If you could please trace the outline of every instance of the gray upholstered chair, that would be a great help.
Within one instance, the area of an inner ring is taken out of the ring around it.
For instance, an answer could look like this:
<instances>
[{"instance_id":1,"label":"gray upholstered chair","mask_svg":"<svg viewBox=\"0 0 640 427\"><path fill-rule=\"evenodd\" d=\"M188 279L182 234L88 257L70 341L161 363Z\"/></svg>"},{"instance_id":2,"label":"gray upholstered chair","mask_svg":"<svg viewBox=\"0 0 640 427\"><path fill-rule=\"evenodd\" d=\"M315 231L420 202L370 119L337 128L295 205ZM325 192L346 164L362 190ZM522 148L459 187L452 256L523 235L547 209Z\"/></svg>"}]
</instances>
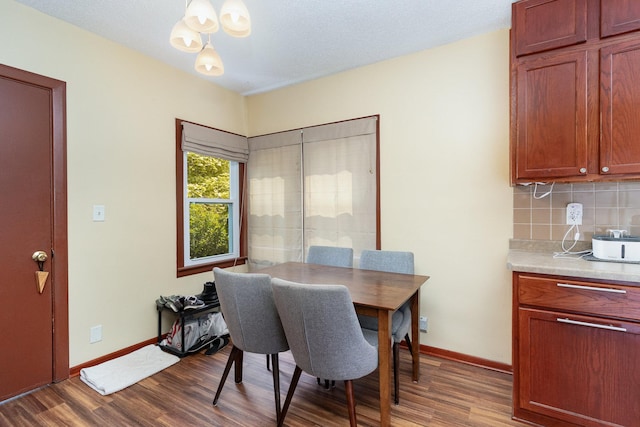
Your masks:
<instances>
[{"instance_id":1,"label":"gray upholstered chair","mask_svg":"<svg viewBox=\"0 0 640 427\"><path fill-rule=\"evenodd\" d=\"M347 288L341 285L309 285L290 282L274 278L272 282L274 298L296 366L282 411L279 426L283 423L302 371L314 376L344 381L350 422L351 426L357 426L352 380L360 378L374 371L378 364L377 333L373 331L364 331L360 328L353 303Z\"/></svg>"},{"instance_id":2,"label":"gray upholstered chair","mask_svg":"<svg viewBox=\"0 0 640 427\"><path fill-rule=\"evenodd\" d=\"M306 263L317 264L340 267L346 267L350 268L353 267L353 248L340 247L324 246L315 245L309 247L307 256ZM325 380L325 388L330 389L330 384L329 380ZM317 380L318 384L322 383L319 377Z\"/></svg>"},{"instance_id":3,"label":"gray upholstered chair","mask_svg":"<svg viewBox=\"0 0 640 427\"><path fill-rule=\"evenodd\" d=\"M359 268L362 269L409 274L414 274L414 256L412 252L400 251L368 250L363 250L360 257ZM407 302L392 314L392 320L393 355L394 381L394 403L399 405L399 345L403 338L404 338L410 351L412 345L409 334L411 326L411 312L410 303ZM377 331L378 327L377 323L377 319L369 316L358 315L359 320L362 327L368 329Z\"/></svg>"},{"instance_id":4,"label":"gray upholstered chair","mask_svg":"<svg viewBox=\"0 0 640 427\"><path fill-rule=\"evenodd\" d=\"M262 354L270 355L273 366L272 372L273 378L277 421L281 416L279 369L279 359L278 354L289 349L285 334L274 302L271 284L271 276L263 274L235 273L218 268L213 269L221 311L227 324L231 340L233 345L212 404L216 405L232 365L235 363L235 380L236 384L242 383L243 352Z\"/></svg>"},{"instance_id":5,"label":"gray upholstered chair","mask_svg":"<svg viewBox=\"0 0 640 427\"><path fill-rule=\"evenodd\" d=\"M310 246L308 252L306 262L309 263L340 267L353 267L353 248L322 246Z\"/></svg>"}]
</instances>

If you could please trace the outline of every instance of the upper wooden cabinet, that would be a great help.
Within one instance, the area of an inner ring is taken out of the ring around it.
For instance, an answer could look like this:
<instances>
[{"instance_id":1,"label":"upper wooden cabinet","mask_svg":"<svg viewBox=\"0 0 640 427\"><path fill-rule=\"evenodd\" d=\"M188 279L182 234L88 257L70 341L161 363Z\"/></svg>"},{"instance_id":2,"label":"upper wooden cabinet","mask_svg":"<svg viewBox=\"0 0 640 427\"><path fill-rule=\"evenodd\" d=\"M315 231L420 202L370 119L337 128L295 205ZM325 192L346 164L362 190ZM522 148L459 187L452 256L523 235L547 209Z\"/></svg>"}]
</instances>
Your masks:
<instances>
[{"instance_id":1,"label":"upper wooden cabinet","mask_svg":"<svg viewBox=\"0 0 640 427\"><path fill-rule=\"evenodd\" d=\"M632 174L640 171L640 46L640 40L622 42L606 46L601 49L601 76L600 80L601 88L600 96L601 108L601 132L600 157L601 173L620 174Z\"/></svg>"},{"instance_id":2,"label":"upper wooden cabinet","mask_svg":"<svg viewBox=\"0 0 640 427\"><path fill-rule=\"evenodd\" d=\"M606 37L620 34L628 32L640 30L640 1L636 0L605 0L601 2L601 36Z\"/></svg>"},{"instance_id":3,"label":"upper wooden cabinet","mask_svg":"<svg viewBox=\"0 0 640 427\"><path fill-rule=\"evenodd\" d=\"M628 179L640 180L640 33L640 8L640 0L523 0L513 4L511 43L511 184L541 181L577 182Z\"/></svg>"},{"instance_id":4,"label":"upper wooden cabinet","mask_svg":"<svg viewBox=\"0 0 640 427\"><path fill-rule=\"evenodd\" d=\"M587 7L586 0L525 0L513 4L512 10L513 14L512 23L515 33L515 51L517 56L573 45L587 40Z\"/></svg>"},{"instance_id":5,"label":"upper wooden cabinet","mask_svg":"<svg viewBox=\"0 0 640 427\"><path fill-rule=\"evenodd\" d=\"M587 74L587 52L577 51L519 62L517 69L517 115L516 156L515 167L517 176L535 179L543 179L549 176L560 177L574 176L587 172L587 125L588 117Z\"/></svg>"}]
</instances>

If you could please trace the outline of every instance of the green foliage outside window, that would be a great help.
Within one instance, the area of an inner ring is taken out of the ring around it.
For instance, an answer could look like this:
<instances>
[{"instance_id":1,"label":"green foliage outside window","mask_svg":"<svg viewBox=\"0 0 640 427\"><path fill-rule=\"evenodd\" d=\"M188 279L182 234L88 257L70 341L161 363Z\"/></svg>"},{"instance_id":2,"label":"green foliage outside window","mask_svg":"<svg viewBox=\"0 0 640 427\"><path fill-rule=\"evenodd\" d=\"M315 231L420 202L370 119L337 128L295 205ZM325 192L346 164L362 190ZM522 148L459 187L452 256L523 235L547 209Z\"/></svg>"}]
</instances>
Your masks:
<instances>
[{"instance_id":1,"label":"green foliage outside window","mask_svg":"<svg viewBox=\"0 0 640 427\"><path fill-rule=\"evenodd\" d=\"M230 162L223 159L201 155L189 152L187 156L187 197L191 199L219 199L215 201L207 200L195 201L191 200L189 208L190 222L190 258L194 259L223 254L231 252L229 234L229 223L231 216L231 203L221 203L220 199L230 200Z\"/></svg>"}]
</instances>

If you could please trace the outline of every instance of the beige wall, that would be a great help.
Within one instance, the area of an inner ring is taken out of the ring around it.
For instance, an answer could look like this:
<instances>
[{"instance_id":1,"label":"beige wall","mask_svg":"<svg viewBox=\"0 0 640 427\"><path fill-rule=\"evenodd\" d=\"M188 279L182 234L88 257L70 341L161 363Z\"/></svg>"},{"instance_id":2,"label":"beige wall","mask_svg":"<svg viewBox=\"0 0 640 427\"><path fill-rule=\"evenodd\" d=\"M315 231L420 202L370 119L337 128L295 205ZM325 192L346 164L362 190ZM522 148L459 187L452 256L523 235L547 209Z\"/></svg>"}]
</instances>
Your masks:
<instances>
[{"instance_id":1,"label":"beige wall","mask_svg":"<svg viewBox=\"0 0 640 427\"><path fill-rule=\"evenodd\" d=\"M174 118L178 117L246 135L245 101L241 96L162 64L150 58L11 1L1 0L0 5L0 63L62 80L67 82L69 275L70 361L73 366L154 337L157 332L155 300L159 295L199 293L208 274L177 279L175 272L175 133ZM92 222L92 207L95 203L106 205L105 223ZM89 345L89 330L94 325L103 325L103 341Z\"/></svg>"},{"instance_id":2,"label":"beige wall","mask_svg":"<svg viewBox=\"0 0 640 427\"><path fill-rule=\"evenodd\" d=\"M415 251L417 273L432 276L422 292L422 314L429 317L430 331L421 337L421 343L504 363L511 363L510 316L510 279L505 263L512 226L512 191L508 184L508 30L497 32L247 99L9 0L0 0L0 63L67 81L70 359L71 367L151 338L157 333L154 301L159 295L199 293L208 274L175 279L174 117L178 117L242 134L254 135L380 113L381 117L382 248ZM91 222L93 204L106 205L106 222ZM103 324L103 341L89 345L89 328Z\"/></svg>"},{"instance_id":3,"label":"beige wall","mask_svg":"<svg viewBox=\"0 0 640 427\"><path fill-rule=\"evenodd\" d=\"M252 136L289 129L375 114L381 115L381 191L382 249L409 250L415 252L417 273L432 276L422 290L421 314L429 317L429 332L421 335L420 343L504 363L511 364L511 300L510 277L506 267L506 256L512 229L512 190L509 186L508 164L509 122L508 30L505 29L445 46L248 98L249 129Z\"/></svg>"}]
</instances>

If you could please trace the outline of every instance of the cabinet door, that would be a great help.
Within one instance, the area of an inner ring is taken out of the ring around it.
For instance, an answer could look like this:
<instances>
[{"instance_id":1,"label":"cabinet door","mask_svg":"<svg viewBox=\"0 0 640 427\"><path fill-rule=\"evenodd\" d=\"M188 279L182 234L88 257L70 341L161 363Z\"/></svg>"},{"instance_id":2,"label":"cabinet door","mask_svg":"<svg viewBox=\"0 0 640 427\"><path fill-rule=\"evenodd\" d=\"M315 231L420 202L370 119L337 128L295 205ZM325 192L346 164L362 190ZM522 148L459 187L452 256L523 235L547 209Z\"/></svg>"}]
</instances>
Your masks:
<instances>
[{"instance_id":1,"label":"cabinet door","mask_svg":"<svg viewBox=\"0 0 640 427\"><path fill-rule=\"evenodd\" d=\"M580 51L566 54L558 54L531 61L522 61L517 68L516 132L515 179L541 179L584 175L587 171L587 51Z\"/></svg>"},{"instance_id":2,"label":"cabinet door","mask_svg":"<svg viewBox=\"0 0 640 427\"><path fill-rule=\"evenodd\" d=\"M517 56L571 45L587 41L587 13L586 0L525 0L513 4L512 11L515 36L515 52Z\"/></svg>"},{"instance_id":3,"label":"cabinet door","mask_svg":"<svg viewBox=\"0 0 640 427\"><path fill-rule=\"evenodd\" d=\"M640 30L640 2L637 0L605 0L601 2L601 36L606 37L632 31Z\"/></svg>"},{"instance_id":4,"label":"cabinet door","mask_svg":"<svg viewBox=\"0 0 640 427\"><path fill-rule=\"evenodd\" d=\"M601 53L601 75L600 80L601 90L600 94L601 104L601 125L600 164L601 173L610 173L621 174L640 173L640 41L628 41L610 45L602 48Z\"/></svg>"},{"instance_id":5,"label":"cabinet door","mask_svg":"<svg viewBox=\"0 0 640 427\"><path fill-rule=\"evenodd\" d=\"M520 408L568 422L585 426L608 425L633 426L640 420L640 357L640 325L633 323L619 322L584 316L570 315L562 313L520 308L518 312L519 331L519 396L516 408Z\"/></svg>"}]
</instances>

